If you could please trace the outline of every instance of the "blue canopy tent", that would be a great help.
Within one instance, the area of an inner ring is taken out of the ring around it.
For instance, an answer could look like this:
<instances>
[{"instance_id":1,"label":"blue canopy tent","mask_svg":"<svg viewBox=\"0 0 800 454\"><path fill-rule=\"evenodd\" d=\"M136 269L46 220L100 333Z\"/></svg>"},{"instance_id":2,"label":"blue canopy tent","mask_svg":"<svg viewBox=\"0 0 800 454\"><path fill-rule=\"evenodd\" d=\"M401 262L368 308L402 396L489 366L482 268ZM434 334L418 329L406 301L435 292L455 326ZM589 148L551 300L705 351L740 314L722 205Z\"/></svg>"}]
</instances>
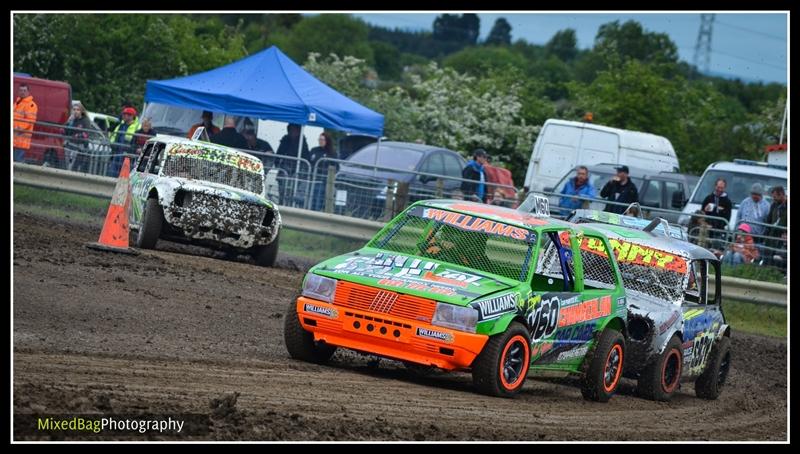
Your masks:
<instances>
[{"instance_id":1,"label":"blue canopy tent","mask_svg":"<svg viewBox=\"0 0 800 454\"><path fill-rule=\"evenodd\" d=\"M307 125L314 125L347 132L380 137L383 131L384 117L341 94L318 80L290 59L276 47L272 46L266 50L227 65L205 72L179 78L161 81L146 81L145 101L196 109L223 112L228 114Z\"/></svg>"}]
</instances>

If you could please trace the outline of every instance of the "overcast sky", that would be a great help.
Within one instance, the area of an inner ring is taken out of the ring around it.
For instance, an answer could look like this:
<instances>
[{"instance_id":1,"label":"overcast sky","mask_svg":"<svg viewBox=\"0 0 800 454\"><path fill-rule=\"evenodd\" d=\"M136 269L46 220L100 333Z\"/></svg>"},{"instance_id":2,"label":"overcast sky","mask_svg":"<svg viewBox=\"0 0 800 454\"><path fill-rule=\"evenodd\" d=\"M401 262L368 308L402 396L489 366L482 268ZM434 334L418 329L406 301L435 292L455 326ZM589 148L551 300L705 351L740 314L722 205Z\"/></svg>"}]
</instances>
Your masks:
<instances>
[{"instance_id":1,"label":"overcast sky","mask_svg":"<svg viewBox=\"0 0 800 454\"><path fill-rule=\"evenodd\" d=\"M717 13L712 28L710 73L726 77L737 77L747 81L757 81L786 83L788 63L788 15L783 13ZM481 40L486 37L498 17L505 17L512 26L512 40L522 39L535 44L545 44L557 31L567 28L575 28L579 47L584 49L592 47L599 25L616 20L637 20L648 31L668 33L678 48L680 59L692 63L701 20L699 12L683 13L653 13L621 14L599 13L526 13L512 12L499 14L480 13L481 27ZM363 14L352 14L371 24L392 28L397 27L410 30L432 30L432 24L438 13L367 13Z\"/></svg>"}]
</instances>

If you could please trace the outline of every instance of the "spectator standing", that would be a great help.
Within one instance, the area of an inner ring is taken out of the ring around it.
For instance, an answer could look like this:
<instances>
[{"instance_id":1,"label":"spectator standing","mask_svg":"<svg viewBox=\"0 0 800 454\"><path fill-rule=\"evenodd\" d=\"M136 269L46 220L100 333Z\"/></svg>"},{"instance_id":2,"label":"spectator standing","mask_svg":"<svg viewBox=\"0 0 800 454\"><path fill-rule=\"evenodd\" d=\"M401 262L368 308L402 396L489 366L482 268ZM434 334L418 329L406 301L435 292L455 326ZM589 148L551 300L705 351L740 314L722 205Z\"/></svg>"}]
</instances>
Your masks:
<instances>
[{"instance_id":1,"label":"spectator standing","mask_svg":"<svg viewBox=\"0 0 800 454\"><path fill-rule=\"evenodd\" d=\"M112 157L108 165L107 175L116 178L119 174L123 162L124 154L133 151L131 148L135 131L139 129L139 122L136 109L131 106L125 106L122 111L122 120L110 135L110 140L112 144Z\"/></svg>"},{"instance_id":2,"label":"spectator standing","mask_svg":"<svg viewBox=\"0 0 800 454\"><path fill-rule=\"evenodd\" d=\"M712 216L725 219L706 218L708 223L714 231L710 232L711 236L718 239L724 235L727 224L730 220L732 209L732 204L726 192L727 183L725 179L721 178L716 180L714 192L706 196L701 205L703 213L708 216Z\"/></svg>"},{"instance_id":3,"label":"spectator standing","mask_svg":"<svg viewBox=\"0 0 800 454\"><path fill-rule=\"evenodd\" d=\"M278 148L277 155L296 158L300 146L301 134L301 126L298 124L287 124L287 134L282 137ZM289 177L294 176L297 165L296 159L281 159L278 164L278 167L283 169ZM309 160L309 149L305 137L302 137L302 148L300 157L305 160ZM310 170L305 168L305 164L301 164L300 172L306 172Z\"/></svg>"},{"instance_id":4,"label":"spectator standing","mask_svg":"<svg viewBox=\"0 0 800 454\"><path fill-rule=\"evenodd\" d=\"M472 156L473 159L469 161L462 171L462 178L468 180L472 180L476 182L462 181L461 185L461 189L466 200L476 200L485 203L487 197L486 182L484 167L488 162L488 156L485 150L478 148L473 151Z\"/></svg>"},{"instance_id":5,"label":"spectator standing","mask_svg":"<svg viewBox=\"0 0 800 454\"><path fill-rule=\"evenodd\" d=\"M14 119L13 123L14 133L14 140L13 144L15 161L24 161L25 154L30 148L35 121L37 121L38 107L34 100L29 88L28 84L21 84L14 105Z\"/></svg>"},{"instance_id":6,"label":"spectator standing","mask_svg":"<svg viewBox=\"0 0 800 454\"><path fill-rule=\"evenodd\" d=\"M338 154L334 147L333 141L329 133L324 132L319 135L318 142L319 146L312 148L309 153L309 161L311 165L311 172L316 166L316 178L313 184L313 189L311 209L319 212L324 206L325 187L327 183L328 169L332 166L338 171L338 163L326 160L319 162L323 158L338 159Z\"/></svg>"},{"instance_id":7,"label":"spectator standing","mask_svg":"<svg viewBox=\"0 0 800 454\"><path fill-rule=\"evenodd\" d=\"M65 152L67 160L67 169L86 173L88 169L89 158L87 154L88 148L89 133L94 127L84 106L79 102L74 102L72 108L72 113L65 126L65 134L68 138L64 144Z\"/></svg>"},{"instance_id":8,"label":"spectator standing","mask_svg":"<svg viewBox=\"0 0 800 454\"><path fill-rule=\"evenodd\" d=\"M760 224L766 223L770 209L770 205L767 201L763 199L763 186L759 183L754 183L751 187L751 195L743 200L740 204L738 214L737 223L744 222L748 223L753 235L764 235L766 228Z\"/></svg>"},{"instance_id":9,"label":"spectator standing","mask_svg":"<svg viewBox=\"0 0 800 454\"><path fill-rule=\"evenodd\" d=\"M247 141L236 129L236 118L231 116L226 116L223 124L224 128L211 138L211 142L221 145L244 150L247 148Z\"/></svg>"},{"instance_id":10,"label":"spectator standing","mask_svg":"<svg viewBox=\"0 0 800 454\"><path fill-rule=\"evenodd\" d=\"M157 135L158 133L156 129L152 127L152 122L150 117L145 117L142 121L142 127L135 132L134 142L137 153L141 153L141 151L149 137Z\"/></svg>"},{"instance_id":11,"label":"spectator standing","mask_svg":"<svg viewBox=\"0 0 800 454\"><path fill-rule=\"evenodd\" d=\"M617 202L625 205L607 204L605 211L620 214L624 213L628 205L635 202L638 203L638 191L634 183L629 177L629 168L625 165L614 168L617 170L617 175L610 180L606 184L602 189L600 195L607 200L611 202Z\"/></svg>"},{"instance_id":12,"label":"spectator standing","mask_svg":"<svg viewBox=\"0 0 800 454\"><path fill-rule=\"evenodd\" d=\"M783 249L784 251L772 250L769 255L772 257L772 262L781 266L785 266L785 256L787 233L787 198L783 186L776 186L771 189L772 202L767 219L767 223L773 225L766 234L772 238L768 241L767 246L776 249Z\"/></svg>"},{"instance_id":13,"label":"spectator standing","mask_svg":"<svg viewBox=\"0 0 800 454\"><path fill-rule=\"evenodd\" d=\"M731 243L723 258L722 262L727 264L736 265L748 263L752 263L758 259L760 255L751 235L751 226L745 223L739 225L734 243Z\"/></svg>"},{"instance_id":14,"label":"spectator standing","mask_svg":"<svg viewBox=\"0 0 800 454\"><path fill-rule=\"evenodd\" d=\"M270 168L274 162L274 158L270 158L269 155L273 155L274 151L270 144L266 141L258 138L254 126L250 120L246 119L241 133L247 143L246 150L257 153L257 155L263 162L265 167Z\"/></svg>"},{"instance_id":15,"label":"spectator standing","mask_svg":"<svg viewBox=\"0 0 800 454\"><path fill-rule=\"evenodd\" d=\"M571 211L583 207L585 201L573 197L576 196L591 198L596 198L596 190L589 182L589 172L587 166L578 166L575 177L568 180L561 193L570 197L560 197L560 207Z\"/></svg>"},{"instance_id":16,"label":"spectator standing","mask_svg":"<svg viewBox=\"0 0 800 454\"><path fill-rule=\"evenodd\" d=\"M201 122L196 124L192 126L187 136L188 138L192 138L197 128L204 126L210 140L215 135L219 133L220 129L212 123L213 117L213 112L203 110L201 117Z\"/></svg>"}]
</instances>

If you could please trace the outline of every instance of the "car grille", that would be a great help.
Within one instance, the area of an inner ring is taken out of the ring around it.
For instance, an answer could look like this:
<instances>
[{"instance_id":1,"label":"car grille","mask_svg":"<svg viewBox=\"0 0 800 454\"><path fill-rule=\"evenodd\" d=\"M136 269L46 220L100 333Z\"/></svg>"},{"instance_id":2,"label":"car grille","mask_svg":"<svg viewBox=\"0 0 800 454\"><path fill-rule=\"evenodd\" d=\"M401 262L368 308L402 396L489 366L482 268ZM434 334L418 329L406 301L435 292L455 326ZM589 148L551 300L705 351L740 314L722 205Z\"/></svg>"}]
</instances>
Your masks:
<instances>
[{"instance_id":1,"label":"car grille","mask_svg":"<svg viewBox=\"0 0 800 454\"><path fill-rule=\"evenodd\" d=\"M418 321L424 321L430 323L433 317L436 306L435 301L423 298L379 289L344 281L338 281L336 290L334 304L338 306L377 313L384 313L396 317Z\"/></svg>"},{"instance_id":2,"label":"car grille","mask_svg":"<svg viewBox=\"0 0 800 454\"><path fill-rule=\"evenodd\" d=\"M170 155L166 161L163 173L169 176L186 178L222 184L257 194L261 194L263 190L263 174L248 171L229 165L202 159L196 159L178 155L174 156Z\"/></svg>"},{"instance_id":3,"label":"car grille","mask_svg":"<svg viewBox=\"0 0 800 454\"><path fill-rule=\"evenodd\" d=\"M197 211L205 213L216 218L232 219L245 222L251 224L261 224L267 208L264 206L204 193L200 192L193 193L190 208L193 211Z\"/></svg>"}]
</instances>

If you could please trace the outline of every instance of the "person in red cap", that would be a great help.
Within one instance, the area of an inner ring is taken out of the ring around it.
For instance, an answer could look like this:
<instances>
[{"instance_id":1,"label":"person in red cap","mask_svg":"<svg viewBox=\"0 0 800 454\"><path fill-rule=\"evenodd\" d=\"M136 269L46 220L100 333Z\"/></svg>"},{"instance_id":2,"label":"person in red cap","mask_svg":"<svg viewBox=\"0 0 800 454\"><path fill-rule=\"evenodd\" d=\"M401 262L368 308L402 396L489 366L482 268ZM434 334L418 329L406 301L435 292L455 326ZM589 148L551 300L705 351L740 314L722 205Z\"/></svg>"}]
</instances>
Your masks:
<instances>
[{"instance_id":1,"label":"person in red cap","mask_svg":"<svg viewBox=\"0 0 800 454\"><path fill-rule=\"evenodd\" d=\"M133 154L135 150L133 150L132 146L134 134L140 127L136 109L133 106L127 105L122 108L122 120L118 126L111 132L110 137L112 144L112 151L113 155L109 163L107 171L107 176L116 177L119 175L120 169L124 160L124 154Z\"/></svg>"},{"instance_id":2,"label":"person in red cap","mask_svg":"<svg viewBox=\"0 0 800 454\"><path fill-rule=\"evenodd\" d=\"M752 263L759 259L760 254L754 243L751 226L745 223L743 223L738 226L735 242L730 245L723 258L722 262L727 264L736 265L746 263Z\"/></svg>"}]
</instances>

